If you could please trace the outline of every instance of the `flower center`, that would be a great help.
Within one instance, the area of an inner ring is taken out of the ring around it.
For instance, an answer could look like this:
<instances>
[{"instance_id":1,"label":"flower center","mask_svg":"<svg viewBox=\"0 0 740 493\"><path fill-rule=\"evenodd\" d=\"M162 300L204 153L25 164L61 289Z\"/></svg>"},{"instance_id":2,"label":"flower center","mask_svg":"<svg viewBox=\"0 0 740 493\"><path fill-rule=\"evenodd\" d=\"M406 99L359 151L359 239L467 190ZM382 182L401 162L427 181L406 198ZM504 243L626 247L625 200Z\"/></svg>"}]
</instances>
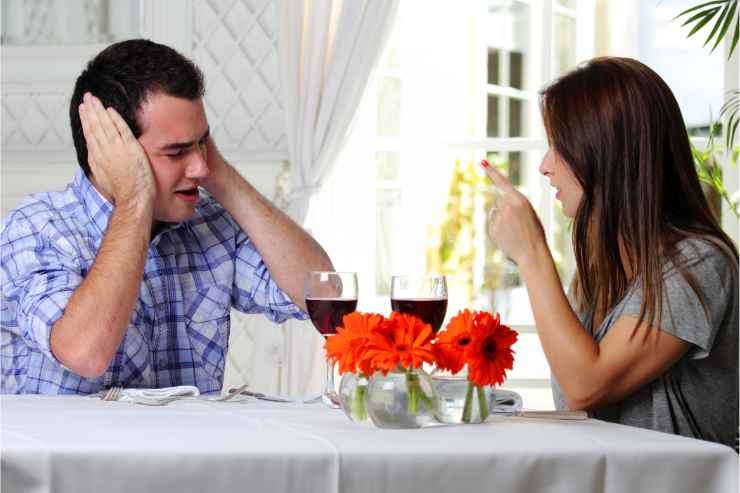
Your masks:
<instances>
[{"instance_id":1,"label":"flower center","mask_svg":"<svg viewBox=\"0 0 740 493\"><path fill-rule=\"evenodd\" d=\"M457 344L459 346L467 346L470 342L470 338L466 336L465 336L458 339Z\"/></svg>"},{"instance_id":2,"label":"flower center","mask_svg":"<svg viewBox=\"0 0 740 493\"><path fill-rule=\"evenodd\" d=\"M396 346L396 350L399 352L403 353L408 352L409 348L407 344L397 344Z\"/></svg>"},{"instance_id":3,"label":"flower center","mask_svg":"<svg viewBox=\"0 0 740 493\"><path fill-rule=\"evenodd\" d=\"M496 345L494 341L490 339L487 339L483 344L483 351L487 359L494 359L494 356L496 352Z\"/></svg>"}]
</instances>

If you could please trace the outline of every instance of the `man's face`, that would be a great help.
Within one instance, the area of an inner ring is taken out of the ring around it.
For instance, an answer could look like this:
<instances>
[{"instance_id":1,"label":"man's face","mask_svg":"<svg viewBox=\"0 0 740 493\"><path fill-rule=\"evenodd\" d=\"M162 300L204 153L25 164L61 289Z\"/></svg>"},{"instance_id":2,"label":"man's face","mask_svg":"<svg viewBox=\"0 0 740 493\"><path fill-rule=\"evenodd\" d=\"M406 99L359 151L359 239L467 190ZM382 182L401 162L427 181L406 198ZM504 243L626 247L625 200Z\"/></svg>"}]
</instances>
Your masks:
<instances>
[{"instance_id":1,"label":"man's face","mask_svg":"<svg viewBox=\"0 0 740 493\"><path fill-rule=\"evenodd\" d=\"M198 186L201 180L207 178L209 174L206 158L206 141L209 134L209 128L201 98L191 101L159 92L150 94L137 114L142 133L138 139L149 158L156 185L156 193L153 214L155 221L177 223L189 219L193 214L199 198Z\"/></svg>"}]
</instances>

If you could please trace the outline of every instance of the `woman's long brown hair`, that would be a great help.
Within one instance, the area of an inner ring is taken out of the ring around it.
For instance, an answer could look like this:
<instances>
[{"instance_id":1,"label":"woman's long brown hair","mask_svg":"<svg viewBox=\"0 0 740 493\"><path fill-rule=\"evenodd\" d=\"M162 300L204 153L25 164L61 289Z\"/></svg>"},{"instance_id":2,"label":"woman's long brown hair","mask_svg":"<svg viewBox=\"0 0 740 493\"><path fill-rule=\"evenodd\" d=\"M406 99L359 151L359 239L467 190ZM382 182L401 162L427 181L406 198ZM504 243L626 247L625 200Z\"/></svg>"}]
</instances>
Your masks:
<instances>
[{"instance_id":1,"label":"woman's long brown hair","mask_svg":"<svg viewBox=\"0 0 740 493\"><path fill-rule=\"evenodd\" d=\"M692 158L687 131L677 102L668 86L653 70L633 59L607 57L593 59L557 80L541 92L540 107L550 144L569 166L583 189L583 197L574 218L572 237L578 272L571 288L578 310L593 310L593 320L599 323L624 295L633 282L640 283L644 296L639 318L659 327L663 296L663 269L666 258L672 260L704 305L705 293L701 293L695 279L684 269L676 243L685 238L702 238L716 245L738 264L737 249L718 224L702 191ZM629 279L622 263L624 258L632 274Z\"/></svg>"}]
</instances>

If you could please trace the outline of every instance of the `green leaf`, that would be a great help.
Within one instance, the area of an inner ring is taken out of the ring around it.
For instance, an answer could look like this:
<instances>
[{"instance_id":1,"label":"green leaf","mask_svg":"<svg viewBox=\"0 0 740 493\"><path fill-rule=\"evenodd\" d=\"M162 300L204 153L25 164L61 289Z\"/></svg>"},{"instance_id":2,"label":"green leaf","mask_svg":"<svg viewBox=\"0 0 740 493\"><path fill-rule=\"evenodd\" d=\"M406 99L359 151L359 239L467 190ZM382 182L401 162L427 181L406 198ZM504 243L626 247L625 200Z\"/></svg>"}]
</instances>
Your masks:
<instances>
[{"instance_id":1,"label":"green leaf","mask_svg":"<svg viewBox=\"0 0 740 493\"><path fill-rule=\"evenodd\" d=\"M737 44L740 37L740 17L739 15L736 21L735 28L731 46L729 51L728 58L729 59L732 55L735 49Z\"/></svg>"},{"instance_id":2,"label":"green leaf","mask_svg":"<svg viewBox=\"0 0 740 493\"><path fill-rule=\"evenodd\" d=\"M728 2L721 10L718 16L713 28L704 44L704 47L713 38L715 34L723 23L728 10L730 5Z\"/></svg>"},{"instance_id":3,"label":"green leaf","mask_svg":"<svg viewBox=\"0 0 740 493\"><path fill-rule=\"evenodd\" d=\"M725 12L725 19L721 29L718 35L717 34L717 39L714 45L710 51L711 54L717 47L726 34L728 29L735 14L737 6L736 2L728 5L731 5L729 12ZM725 11L728 9L726 7Z\"/></svg>"},{"instance_id":4,"label":"green leaf","mask_svg":"<svg viewBox=\"0 0 740 493\"><path fill-rule=\"evenodd\" d=\"M687 36L687 38L692 36L709 22L713 19L714 15L721 9L719 7L706 14L704 19L697 23Z\"/></svg>"},{"instance_id":5,"label":"green leaf","mask_svg":"<svg viewBox=\"0 0 740 493\"><path fill-rule=\"evenodd\" d=\"M710 5L722 4L731 0L712 0L695 6L685 10L678 14L674 19L674 20L696 10L701 9Z\"/></svg>"},{"instance_id":6,"label":"green leaf","mask_svg":"<svg viewBox=\"0 0 740 493\"><path fill-rule=\"evenodd\" d=\"M740 119L736 115L729 119L728 122L729 132L727 138L726 144L727 148L731 148L735 137L738 126L740 123Z\"/></svg>"},{"instance_id":7,"label":"green leaf","mask_svg":"<svg viewBox=\"0 0 740 493\"><path fill-rule=\"evenodd\" d=\"M740 90L729 91L729 96L720 109L719 118L727 117L726 146L728 149L732 147L740 118Z\"/></svg>"},{"instance_id":8,"label":"green leaf","mask_svg":"<svg viewBox=\"0 0 740 493\"><path fill-rule=\"evenodd\" d=\"M710 20L715 12L721 8L719 7L705 11L701 11L683 22L682 27L692 23L697 20L709 16Z\"/></svg>"}]
</instances>

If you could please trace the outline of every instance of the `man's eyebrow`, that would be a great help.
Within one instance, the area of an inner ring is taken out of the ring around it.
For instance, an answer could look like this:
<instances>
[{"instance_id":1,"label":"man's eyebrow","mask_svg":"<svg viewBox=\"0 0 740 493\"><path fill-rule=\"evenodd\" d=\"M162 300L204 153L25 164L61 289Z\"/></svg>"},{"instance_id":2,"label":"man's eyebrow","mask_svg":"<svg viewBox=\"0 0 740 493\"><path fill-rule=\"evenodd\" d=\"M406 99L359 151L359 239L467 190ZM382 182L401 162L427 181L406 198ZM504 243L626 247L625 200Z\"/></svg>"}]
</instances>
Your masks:
<instances>
[{"instance_id":1,"label":"man's eyebrow","mask_svg":"<svg viewBox=\"0 0 740 493\"><path fill-rule=\"evenodd\" d=\"M170 151L174 151L191 147L196 143L192 141L188 141L186 142L179 142L167 144L161 147L159 151L165 152ZM210 136L210 127L208 127L202 137L198 139L198 143L203 141Z\"/></svg>"}]
</instances>

